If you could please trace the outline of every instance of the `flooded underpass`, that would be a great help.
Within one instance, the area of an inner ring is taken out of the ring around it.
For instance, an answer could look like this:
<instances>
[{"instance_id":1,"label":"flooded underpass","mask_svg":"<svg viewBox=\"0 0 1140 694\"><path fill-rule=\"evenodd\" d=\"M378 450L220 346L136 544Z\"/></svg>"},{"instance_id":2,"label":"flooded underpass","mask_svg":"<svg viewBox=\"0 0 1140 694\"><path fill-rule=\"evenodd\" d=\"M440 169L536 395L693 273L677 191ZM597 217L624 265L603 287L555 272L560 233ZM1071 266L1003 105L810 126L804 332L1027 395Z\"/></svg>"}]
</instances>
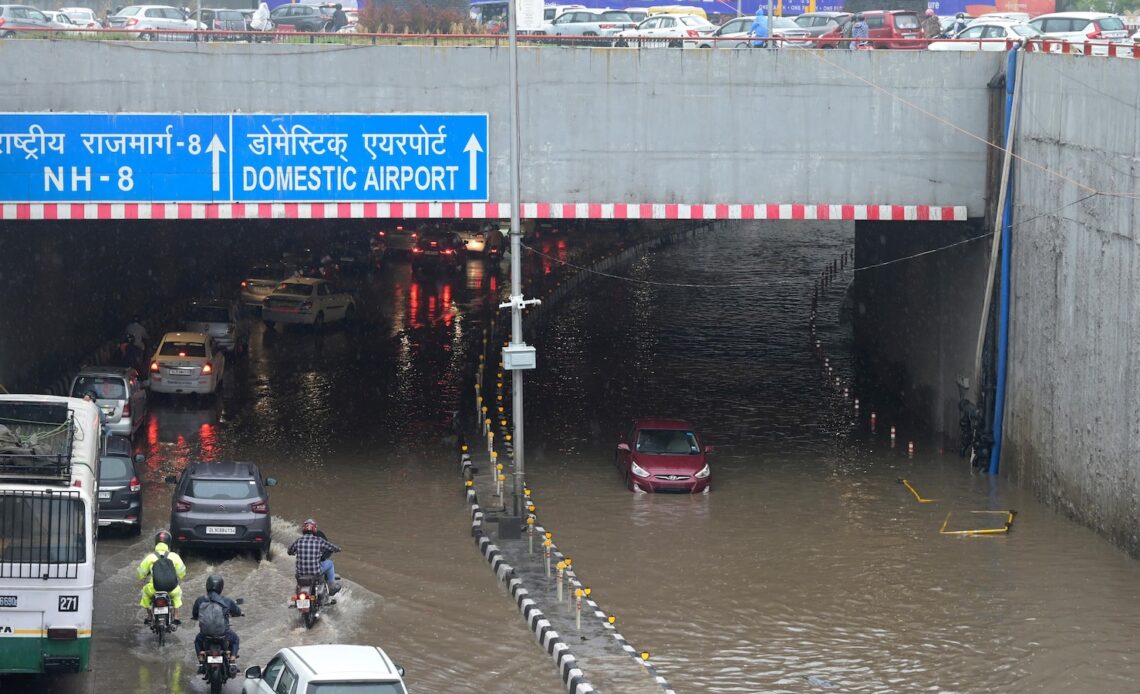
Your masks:
<instances>
[{"instance_id":1,"label":"flooded underpass","mask_svg":"<svg viewBox=\"0 0 1140 694\"><path fill-rule=\"evenodd\" d=\"M867 400L859 410L824 379L808 333L813 284L822 269L853 247L851 225L742 222L696 233L593 280L549 312L526 337L538 350L538 369L526 374L527 478L541 500L540 516L599 603L677 692L1132 691L1140 673L1134 635L1140 625L1140 567L1096 535L1056 514L1010 483L971 472L968 464L912 431L890 444L891 413L882 412L872 433ZM406 671L411 692L558 692L563 688L556 672L473 545L458 481L450 419L465 402L474 340L486 323L485 303L498 300L506 273L474 260L460 278L413 277L406 261L397 260L375 274L354 281L362 316L349 329L269 331L253 320L250 354L231 371L217 401L158 399L135 444L148 458L143 538L108 533L99 542L94 673L79 677L1 680L0 691L197 692L189 622L161 652L141 626L134 568L169 515L171 490L162 480L192 460L250 459L280 481L271 498L274 548L270 558L187 552L186 597L197 595L211 571L225 575L228 595L244 598L248 616L234 623L242 638L242 667L264 663L280 646L349 641L381 645ZM696 496L632 494L613 466L618 433L631 416L680 416L694 421L714 450L712 492ZM286 606L294 566L283 550L309 515L344 549L335 562L347 585L340 603L310 632ZM840 312L850 268L821 297L816 327L837 372L851 376L850 328ZM564 262L582 263L608 239L579 233L536 242L527 260L536 283ZM948 513L955 529L981 511L1017 509L1010 534L974 538L939 534ZM904 443L920 442L911 457Z\"/></svg>"}]
</instances>

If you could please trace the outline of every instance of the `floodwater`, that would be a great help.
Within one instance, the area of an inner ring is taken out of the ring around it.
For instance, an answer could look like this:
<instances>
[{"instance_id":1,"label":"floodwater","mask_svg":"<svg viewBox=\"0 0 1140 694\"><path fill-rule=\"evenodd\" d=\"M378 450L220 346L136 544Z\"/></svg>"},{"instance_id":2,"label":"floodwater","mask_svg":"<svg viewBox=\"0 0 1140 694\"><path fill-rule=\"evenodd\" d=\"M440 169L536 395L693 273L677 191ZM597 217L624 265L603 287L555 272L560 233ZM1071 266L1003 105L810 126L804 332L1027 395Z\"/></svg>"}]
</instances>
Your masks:
<instances>
[{"instance_id":1,"label":"floodwater","mask_svg":"<svg viewBox=\"0 0 1140 694\"><path fill-rule=\"evenodd\" d=\"M862 400L859 409L823 375L808 332L813 281L853 243L849 224L741 223L660 249L583 287L525 336L538 350L539 368L526 374L526 471L542 523L633 647L645 651L676 692L1098 692L1135 691L1140 680L1140 565L1009 484L971 472L967 463L905 430L890 444L891 413L878 413L874 433L867 422L875 404ZM473 343L485 325L481 305L503 289L478 262L459 280L413 280L404 262L360 283L361 325L324 334L256 328L248 361L232 371L217 403L159 401L136 443L148 456L143 539L106 534L99 545L94 673L80 677L0 680L0 691L204 692L193 674L192 622L160 652L141 626L133 568L170 511L170 488L161 481L192 459L252 459L279 480L271 501L276 549L268 562L245 556L188 554L187 602L212 571L226 576L228 594L244 598L248 616L234 623L242 638L242 666L262 664L282 645L336 642L378 643L406 669L409 688L421 692L559 692L561 680L473 545L448 424L463 400ZM623 421L646 414L694 419L714 451L712 493L695 497L635 495L625 490L611 461ZM335 558L348 589L316 628L307 632L284 603L292 588L292 561L282 551L309 515L345 550ZM850 381L849 327L839 319L849 268L822 296L817 326L836 376ZM544 244L547 257L529 257L539 274L574 252L579 236ZM999 526L1006 508L1018 511L1011 533L969 538L938 531ZM921 504L899 479L933 502Z\"/></svg>"}]
</instances>

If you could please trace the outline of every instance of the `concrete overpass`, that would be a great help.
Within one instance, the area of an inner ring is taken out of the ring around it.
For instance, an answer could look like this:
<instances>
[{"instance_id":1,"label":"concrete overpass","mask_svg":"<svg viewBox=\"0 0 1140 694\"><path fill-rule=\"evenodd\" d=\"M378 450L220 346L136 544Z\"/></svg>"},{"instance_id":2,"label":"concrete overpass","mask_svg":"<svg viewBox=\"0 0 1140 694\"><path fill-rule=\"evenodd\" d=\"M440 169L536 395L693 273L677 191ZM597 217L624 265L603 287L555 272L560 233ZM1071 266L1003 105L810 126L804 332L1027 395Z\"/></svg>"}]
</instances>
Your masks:
<instances>
[{"instance_id":1,"label":"concrete overpass","mask_svg":"<svg viewBox=\"0 0 1140 694\"><path fill-rule=\"evenodd\" d=\"M526 217L666 219L810 219L960 221L984 214L990 109L989 78L1002 69L1001 56L825 51L698 51L526 48L520 50L521 189ZM312 199L204 200L178 206L164 199L114 201L86 198L42 205L4 198L0 211L5 219L409 217L508 217L509 183L507 51L503 48L378 46L227 44L159 45L117 41L28 41L13 42L0 49L23 66L26 79L9 84L0 98L2 111L195 114L392 113L487 113L489 121L487 204L410 204L384 198L349 204L332 194L314 193Z\"/></svg>"}]
</instances>

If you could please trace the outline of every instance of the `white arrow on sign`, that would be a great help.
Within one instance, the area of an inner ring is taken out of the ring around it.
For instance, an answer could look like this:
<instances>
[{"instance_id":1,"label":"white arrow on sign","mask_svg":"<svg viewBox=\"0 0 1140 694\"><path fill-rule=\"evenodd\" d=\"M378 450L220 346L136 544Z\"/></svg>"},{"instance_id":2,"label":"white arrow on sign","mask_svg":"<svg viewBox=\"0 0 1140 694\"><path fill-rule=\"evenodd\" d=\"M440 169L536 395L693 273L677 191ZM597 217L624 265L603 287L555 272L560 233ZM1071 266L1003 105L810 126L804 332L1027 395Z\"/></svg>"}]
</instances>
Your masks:
<instances>
[{"instance_id":1,"label":"white arrow on sign","mask_svg":"<svg viewBox=\"0 0 1140 694\"><path fill-rule=\"evenodd\" d=\"M224 146L216 133L215 133L206 150L212 154L212 188L214 192L220 192L220 154L226 151Z\"/></svg>"},{"instance_id":2,"label":"white arrow on sign","mask_svg":"<svg viewBox=\"0 0 1140 694\"><path fill-rule=\"evenodd\" d=\"M470 164L469 173L469 186L470 190L476 190L477 186L477 155L484 151L475 134L472 134L463 151L469 153L469 160Z\"/></svg>"}]
</instances>

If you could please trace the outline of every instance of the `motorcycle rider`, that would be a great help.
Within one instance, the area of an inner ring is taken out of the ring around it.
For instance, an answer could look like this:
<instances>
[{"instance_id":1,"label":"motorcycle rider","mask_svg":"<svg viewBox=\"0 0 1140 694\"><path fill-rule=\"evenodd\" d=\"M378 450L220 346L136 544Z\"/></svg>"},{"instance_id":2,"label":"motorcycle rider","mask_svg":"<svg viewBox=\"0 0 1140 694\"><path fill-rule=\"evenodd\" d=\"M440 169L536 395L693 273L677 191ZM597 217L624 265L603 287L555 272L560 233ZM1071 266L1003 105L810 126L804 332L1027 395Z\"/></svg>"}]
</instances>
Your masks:
<instances>
[{"instance_id":1,"label":"motorcycle rider","mask_svg":"<svg viewBox=\"0 0 1140 694\"><path fill-rule=\"evenodd\" d=\"M145 353L149 342L149 335L145 327L142 325L140 316L136 314L132 318L131 322L125 327L125 334L130 335L135 346Z\"/></svg>"},{"instance_id":2,"label":"motorcycle rider","mask_svg":"<svg viewBox=\"0 0 1140 694\"><path fill-rule=\"evenodd\" d=\"M222 606L225 611L225 630L223 636L230 644L231 661L229 676L234 677L238 670L232 661L237 659L240 642L240 638L233 630L230 624L230 616L243 616L239 605L232 599L223 595L224 585L224 578L219 575L213 574L206 579L206 594L197 598L192 609L192 620L198 620L204 604L212 602ZM205 672L205 651L207 635L201 631L195 636L194 643L195 653L199 663L199 675Z\"/></svg>"},{"instance_id":3,"label":"motorcycle rider","mask_svg":"<svg viewBox=\"0 0 1140 694\"><path fill-rule=\"evenodd\" d=\"M178 554L170 550L172 535L165 529L156 532L154 550L141 560L135 574L140 581L144 581L139 605L147 609L147 614L144 619L144 623L150 624L155 589L153 571L154 565L162 557L170 560L176 572L176 576L179 580L185 578L186 572L185 564ZM172 607L171 616L171 624L176 626L181 623L178 617L178 610L182 604L182 593L180 585L176 585L171 589L166 590L170 598Z\"/></svg>"},{"instance_id":4,"label":"motorcycle rider","mask_svg":"<svg viewBox=\"0 0 1140 694\"><path fill-rule=\"evenodd\" d=\"M323 573L329 585L329 596L336 594L340 588L336 580L335 568L330 557L332 553L339 552L340 547L328 541L324 533L320 531L315 520L309 518L302 524L302 536L294 541L288 550L288 554L297 556L295 572L298 582L305 576Z\"/></svg>"}]
</instances>

